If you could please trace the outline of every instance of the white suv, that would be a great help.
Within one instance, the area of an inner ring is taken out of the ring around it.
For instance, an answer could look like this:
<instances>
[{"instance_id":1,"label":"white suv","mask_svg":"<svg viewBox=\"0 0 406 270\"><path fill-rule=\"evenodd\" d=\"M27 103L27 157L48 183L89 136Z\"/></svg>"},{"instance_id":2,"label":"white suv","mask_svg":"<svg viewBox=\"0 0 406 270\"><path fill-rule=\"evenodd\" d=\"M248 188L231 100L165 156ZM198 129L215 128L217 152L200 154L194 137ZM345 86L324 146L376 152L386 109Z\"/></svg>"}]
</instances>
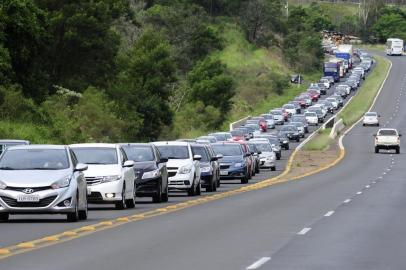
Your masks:
<instances>
[{"instance_id":1,"label":"white suv","mask_svg":"<svg viewBox=\"0 0 406 270\"><path fill-rule=\"evenodd\" d=\"M198 155L193 155L191 147L188 142L171 141L167 142L156 142L152 143L158 148L162 158L168 158L167 166L169 181L169 190L183 190L187 191L189 196L200 195L201 193L200 166L199 161L202 157Z\"/></svg>"},{"instance_id":2,"label":"white suv","mask_svg":"<svg viewBox=\"0 0 406 270\"><path fill-rule=\"evenodd\" d=\"M96 143L92 144L78 144L70 145L79 162L88 165L88 169L84 172L88 188L88 203L111 204L115 204L117 209L131 208L135 208L135 195L136 197L135 181L134 162L129 160L120 145L112 144L102 144Z\"/></svg>"}]
</instances>

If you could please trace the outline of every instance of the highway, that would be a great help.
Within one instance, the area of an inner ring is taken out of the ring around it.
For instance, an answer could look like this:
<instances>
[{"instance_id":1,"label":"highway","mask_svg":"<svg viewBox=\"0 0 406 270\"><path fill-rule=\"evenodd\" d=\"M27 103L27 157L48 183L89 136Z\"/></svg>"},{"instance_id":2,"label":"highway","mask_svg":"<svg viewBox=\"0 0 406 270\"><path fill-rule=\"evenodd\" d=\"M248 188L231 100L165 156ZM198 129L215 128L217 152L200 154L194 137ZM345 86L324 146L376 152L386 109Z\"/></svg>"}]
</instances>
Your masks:
<instances>
[{"instance_id":1,"label":"highway","mask_svg":"<svg viewBox=\"0 0 406 270\"><path fill-rule=\"evenodd\" d=\"M405 204L402 165L406 159L401 148L401 155L373 153L373 134L378 128L357 126L344 138L346 158L334 168L302 179L253 191L241 193L162 215L126 224L32 251L0 260L0 269L110 269L355 269L401 269L406 260L401 254L406 243L402 235L405 219L401 213ZM162 206L143 201L133 210L119 211L96 207L89 213L89 219L82 224L66 223L63 217L46 216L34 220L32 216L14 217L10 222L1 224L0 248L21 242L36 239L82 226L114 218L148 211ZM402 57L392 58L393 68L374 108L381 116L381 122L388 127L395 127L405 134L406 126L403 122L406 111L400 104L404 103L406 94L406 59ZM281 172L286 162L287 156L285 151L284 159L277 164L277 172L260 173L251 183L270 178ZM220 192L236 189L242 186L237 181L222 185ZM186 196L181 194L169 197L172 204L189 200Z\"/></svg>"}]
</instances>

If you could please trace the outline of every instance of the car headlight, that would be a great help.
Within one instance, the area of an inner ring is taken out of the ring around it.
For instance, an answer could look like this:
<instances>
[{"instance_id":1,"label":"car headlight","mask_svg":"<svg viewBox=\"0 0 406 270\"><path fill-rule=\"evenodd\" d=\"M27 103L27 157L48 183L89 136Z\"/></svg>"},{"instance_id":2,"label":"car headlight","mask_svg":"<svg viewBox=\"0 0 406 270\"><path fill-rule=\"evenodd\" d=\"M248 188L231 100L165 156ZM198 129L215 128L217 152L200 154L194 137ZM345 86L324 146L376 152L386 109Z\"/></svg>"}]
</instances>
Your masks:
<instances>
[{"instance_id":1,"label":"car headlight","mask_svg":"<svg viewBox=\"0 0 406 270\"><path fill-rule=\"evenodd\" d=\"M65 177L57 181L50 186L54 189L58 189L66 187L68 187L70 183L71 178L72 177L69 176Z\"/></svg>"},{"instance_id":2,"label":"car headlight","mask_svg":"<svg viewBox=\"0 0 406 270\"><path fill-rule=\"evenodd\" d=\"M189 174L191 172L192 168L192 166L190 165L186 165L182 167L181 167L179 171L180 174Z\"/></svg>"},{"instance_id":3,"label":"car headlight","mask_svg":"<svg viewBox=\"0 0 406 270\"><path fill-rule=\"evenodd\" d=\"M102 183L112 182L117 181L121 179L121 176L119 175L112 175L110 176L104 176L102 180Z\"/></svg>"},{"instance_id":4,"label":"car headlight","mask_svg":"<svg viewBox=\"0 0 406 270\"><path fill-rule=\"evenodd\" d=\"M284 145L285 144L289 142L287 140L283 140Z\"/></svg>"},{"instance_id":5,"label":"car headlight","mask_svg":"<svg viewBox=\"0 0 406 270\"><path fill-rule=\"evenodd\" d=\"M142 179L146 179L155 178L160 176L160 170L158 169L155 170L146 172L145 171L142 177Z\"/></svg>"},{"instance_id":6,"label":"car headlight","mask_svg":"<svg viewBox=\"0 0 406 270\"><path fill-rule=\"evenodd\" d=\"M242 163L235 163L234 166L238 168L244 167L244 164Z\"/></svg>"},{"instance_id":7,"label":"car headlight","mask_svg":"<svg viewBox=\"0 0 406 270\"><path fill-rule=\"evenodd\" d=\"M211 171L211 167L209 166L205 167L201 167L200 170L202 172L206 173Z\"/></svg>"},{"instance_id":8,"label":"car headlight","mask_svg":"<svg viewBox=\"0 0 406 270\"><path fill-rule=\"evenodd\" d=\"M0 181L0 190L3 190L7 188L7 186L4 182Z\"/></svg>"}]
</instances>

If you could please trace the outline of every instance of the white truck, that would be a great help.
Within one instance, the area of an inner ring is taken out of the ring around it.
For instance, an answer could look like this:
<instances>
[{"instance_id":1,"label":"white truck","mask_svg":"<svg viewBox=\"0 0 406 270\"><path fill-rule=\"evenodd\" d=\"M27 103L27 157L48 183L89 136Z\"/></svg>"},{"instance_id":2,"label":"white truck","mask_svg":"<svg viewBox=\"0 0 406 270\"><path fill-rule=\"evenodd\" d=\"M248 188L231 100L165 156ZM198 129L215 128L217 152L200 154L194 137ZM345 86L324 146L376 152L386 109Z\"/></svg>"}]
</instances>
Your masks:
<instances>
[{"instance_id":1,"label":"white truck","mask_svg":"<svg viewBox=\"0 0 406 270\"><path fill-rule=\"evenodd\" d=\"M392 149L396 151L396 155L400 153L400 136L401 136L396 129L379 129L377 133L378 134L374 134L375 140L375 153L379 153L379 150L382 149L392 150Z\"/></svg>"},{"instance_id":2,"label":"white truck","mask_svg":"<svg viewBox=\"0 0 406 270\"><path fill-rule=\"evenodd\" d=\"M391 56L394 55L402 55L403 51L404 41L400 39L396 38L389 38L388 40L387 38L386 49L386 54Z\"/></svg>"}]
</instances>

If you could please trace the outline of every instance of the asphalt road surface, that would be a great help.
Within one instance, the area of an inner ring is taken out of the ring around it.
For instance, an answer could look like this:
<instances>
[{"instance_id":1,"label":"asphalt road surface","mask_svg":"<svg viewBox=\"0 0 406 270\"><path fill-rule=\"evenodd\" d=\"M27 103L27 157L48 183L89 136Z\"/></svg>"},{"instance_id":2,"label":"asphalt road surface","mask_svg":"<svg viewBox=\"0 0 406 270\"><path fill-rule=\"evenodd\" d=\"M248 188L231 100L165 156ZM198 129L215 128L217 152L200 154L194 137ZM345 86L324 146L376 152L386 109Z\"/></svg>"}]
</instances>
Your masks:
<instances>
[{"instance_id":1,"label":"asphalt road surface","mask_svg":"<svg viewBox=\"0 0 406 270\"><path fill-rule=\"evenodd\" d=\"M401 254L406 243L402 235L404 224L402 214L403 206L406 201L403 195L404 186L401 171L405 156L385 153L374 154L372 133L378 128L357 126L346 137L344 142L347 152L345 159L337 166L327 171L303 179L240 194L198 205L178 211L109 229L72 240L0 260L0 269L36 269L40 270L91 269L287 269L401 269L406 260ZM53 216L13 216L10 222L0 224L0 247L7 246L109 219L147 211L162 206L143 199L134 210L117 211L109 208L96 206L89 213L89 220L80 224L66 223L63 217ZM406 127L403 122L406 112L400 105L406 94L406 57L392 58L393 69L374 109L380 113L382 123L405 132ZM282 160L277 163L277 172L266 171L254 178L253 183L270 178L283 170L290 151L284 151ZM222 184L220 192L242 187L237 180ZM181 193L170 196L170 203L185 201L190 198Z\"/></svg>"}]
</instances>

